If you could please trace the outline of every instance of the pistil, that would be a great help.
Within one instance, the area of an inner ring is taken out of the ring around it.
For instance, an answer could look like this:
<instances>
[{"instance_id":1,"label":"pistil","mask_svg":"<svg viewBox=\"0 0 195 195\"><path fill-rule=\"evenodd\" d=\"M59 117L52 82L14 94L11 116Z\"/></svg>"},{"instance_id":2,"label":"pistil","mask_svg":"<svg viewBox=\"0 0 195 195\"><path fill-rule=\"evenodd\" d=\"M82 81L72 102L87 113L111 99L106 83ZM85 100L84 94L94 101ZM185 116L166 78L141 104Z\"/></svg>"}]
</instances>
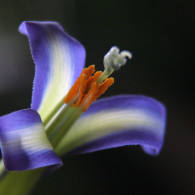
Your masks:
<instances>
[{"instance_id":1,"label":"pistil","mask_svg":"<svg viewBox=\"0 0 195 195\"><path fill-rule=\"evenodd\" d=\"M115 46L114 45L104 57L103 64L104 62L104 67L105 69L101 76L98 78L96 82L99 83L100 83L107 78L115 71L119 70L121 66L124 66L126 64L127 60L127 58L130 59L132 58L132 54L128 51L124 51L120 52L119 48Z\"/></svg>"}]
</instances>

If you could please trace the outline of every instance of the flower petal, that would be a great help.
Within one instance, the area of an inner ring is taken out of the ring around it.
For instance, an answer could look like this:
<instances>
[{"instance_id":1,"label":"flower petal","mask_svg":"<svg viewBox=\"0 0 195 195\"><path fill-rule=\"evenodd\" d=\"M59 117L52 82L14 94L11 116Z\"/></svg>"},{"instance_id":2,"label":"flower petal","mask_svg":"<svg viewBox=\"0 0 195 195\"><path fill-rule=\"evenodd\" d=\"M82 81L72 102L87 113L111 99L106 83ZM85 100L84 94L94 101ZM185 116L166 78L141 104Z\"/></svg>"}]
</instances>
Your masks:
<instances>
[{"instance_id":1,"label":"flower petal","mask_svg":"<svg viewBox=\"0 0 195 195\"><path fill-rule=\"evenodd\" d=\"M46 166L53 165L58 165L62 164L61 160L58 157L54 151L45 133L40 116L37 112L31 109L25 109L27 110L22 110L14 112L10 114L0 117L0 142L3 159L6 169L11 170L24 170L33 169Z\"/></svg>"},{"instance_id":2,"label":"flower petal","mask_svg":"<svg viewBox=\"0 0 195 195\"><path fill-rule=\"evenodd\" d=\"M85 56L85 50L83 46L76 40L67 34L59 24L55 22L41 22L32 21L28 22L24 22L20 25L19 30L23 34L27 35L29 40L33 58L35 63L35 74L33 90L31 108L38 111L42 119L44 121L61 100L63 103L63 99L79 75L82 70L84 66Z\"/></svg>"},{"instance_id":3,"label":"flower petal","mask_svg":"<svg viewBox=\"0 0 195 195\"><path fill-rule=\"evenodd\" d=\"M99 150L127 145L140 145L143 147L144 151L152 155L155 155L159 153L162 147L165 129L166 115L165 107L162 104L151 98L143 96L124 95L122 96L117 96L96 101L72 127L58 147L56 151L61 155L67 153L80 153L91 152Z\"/></svg>"}]
</instances>

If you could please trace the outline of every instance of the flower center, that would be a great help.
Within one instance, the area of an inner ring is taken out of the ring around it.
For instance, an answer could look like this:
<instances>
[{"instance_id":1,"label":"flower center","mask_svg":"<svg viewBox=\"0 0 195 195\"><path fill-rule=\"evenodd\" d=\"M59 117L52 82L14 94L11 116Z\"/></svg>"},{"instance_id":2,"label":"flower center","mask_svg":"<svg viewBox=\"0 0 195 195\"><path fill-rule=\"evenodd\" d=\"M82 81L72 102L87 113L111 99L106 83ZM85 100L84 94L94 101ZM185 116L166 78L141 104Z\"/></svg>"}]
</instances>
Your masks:
<instances>
[{"instance_id":1,"label":"flower center","mask_svg":"<svg viewBox=\"0 0 195 195\"><path fill-rule=\"evenodd\" d=\"M63 140L63 138L70 128L78 119L88 108L91 104L94 101L104 93L114 82L114 78L108 78L113 72L117 70L122 66L126 64L127 58L128 56L129 60L132 56L130 52L126 51L119 52L119 48L113 46L108 53L104 57L104 68L105 68L104 72L99 71L95 72L95 67L96 66L92 65L87 68L84 68L82 72L72 87L69 91L64 100L67 105L62 105L56 113L47 124L45 128L46 128L47 134L54 148L58 145L59 142Z\"/></svg>"},{"instance_id":2,"label":"flower center","mask_svg":"<svg viewBox=\"0 0 195 195\"><path fill-rule=\"evenodd\" d=\"M106 78L103 82L99 83L98 84L97 80L102 74L102 72L100 71L95 72L95 67L96 66L92 65L87 68L83 69L82 73L80 75L77 79L75 83L69 91L67 95L64 100L65 103L69 103L71 102L73 107L79 107L84 111L86 111L93 101L94 101L99 97L114 83L114 79L112 78Z\"/></svg>"},{"instance_id":3,"label":"flower center","mask_svg":"<svg viewBox=\"0 0 195 195\"><path fill-rule=\"evenodd\" d=\"M103 94L104 94L107 89L114 83L114 79L112 78L108 78L113 72L117 70L122 66L126 64L127 60L126 58L131 58L132 56L130 52L126 51L119 52L119 48L115 46L110 49L110 50L104 57L104 65L105 69L103 73L100 71L95 72L95 66L93 65L89 66L89 67L84 69L78 78L75 83L69 91L64 100L64 103L66 103L70 105L70 106L79 107L83 112L86 111L93 101L94 101Z\"/></svg>"}]
</instances>

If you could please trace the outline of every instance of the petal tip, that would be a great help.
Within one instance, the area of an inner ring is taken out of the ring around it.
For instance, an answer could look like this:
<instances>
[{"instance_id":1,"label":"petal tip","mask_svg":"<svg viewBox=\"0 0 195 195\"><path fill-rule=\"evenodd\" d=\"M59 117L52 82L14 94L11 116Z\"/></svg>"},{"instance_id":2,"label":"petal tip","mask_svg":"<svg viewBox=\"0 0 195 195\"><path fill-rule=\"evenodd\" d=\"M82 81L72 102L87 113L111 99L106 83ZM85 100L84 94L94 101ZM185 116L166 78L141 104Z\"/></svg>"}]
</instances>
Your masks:
<instances>
[{"instance_id":1,"label":"petal tip","mask_svg":"<svg viewBox=\"0 0 195 195\"><path fill-rule=\"evenodd\" d=\"M62 162L53 149L45 133L43 125L39 114L35 110L29 109L25 109L8 114L0 117L0 142L2 155L4 163L6 169L10 171L18 171L34 169L42 167L54 165L58 167L62 164Z\"/></svg>"}]
</instances>

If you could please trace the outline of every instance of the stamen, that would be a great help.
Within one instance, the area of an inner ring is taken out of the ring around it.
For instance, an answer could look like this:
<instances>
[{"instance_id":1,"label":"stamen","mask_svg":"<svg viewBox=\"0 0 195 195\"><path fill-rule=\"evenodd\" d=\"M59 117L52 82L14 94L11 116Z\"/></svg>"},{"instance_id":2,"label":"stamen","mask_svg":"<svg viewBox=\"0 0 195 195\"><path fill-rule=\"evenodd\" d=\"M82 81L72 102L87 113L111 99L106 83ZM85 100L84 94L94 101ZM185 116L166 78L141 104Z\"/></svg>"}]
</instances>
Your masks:
<instances>
[{"instance_id":1,"label":"stamen","mask_svg":"<svg viewBox=\"0 0 195 195\"><path fill-rule=\"evenodd\" d=\"M100 76L102 73L102 71L98 71L89 79L87 88L89 89L91 84L97 80Z\"/></svg>"},{"instance_id":2,"label":"stamen","mask_svg":"<svg viewBox=\"0 0 195 195\"><path fill-rule=\"evenodd\" d=\"M77 79L73 86L72 87L69 91L67 95L64 100L65 103L69 103L74 97L76 102L77 99L78 101L79 96L82 96L82 98L84 94L83 90L84 91L86 87L86 83L89 78L94 71L95 71L95 67L96 66L92 65L88 68L84 68L80 75Z\"/></svg>"},{"instance_id":3,"label":"stamen","mask_svg":"<svg viewBox=\"0 0 195 195\"><path fill-rule=\"evenodd\" d=\"M91 88L87 94L85 96L81 104L84 112L85 111L86 111L91 104L93 102L99 97L103 94L105 93L105 92L108 88L109 87L114 83L114 78L109 78L105 80L102 84L98 84L97 82L93 82Z\"/></svg>"},{"instance_id":4,"label":"stamen","mask_svg":"<svg viewBox=\"0 0 195 195\"><path fill-rule=\"evenodd\" d=\"M114 79L112 78L107 79L102 83L100 84L95 81L101 76L102 72L100 71L96 72L93 76L90 76L94 73L95 69L95 67L96 66L92 65L87 68L84 69L67 95L64 100L65 103L70 103L72 99L73 101L72 106L76 107L80 107L83 111L86 111L87 109L93 101L94 101L107 90L109 86L110 86L114 83Z\"/></svg>"}]
</instances>

